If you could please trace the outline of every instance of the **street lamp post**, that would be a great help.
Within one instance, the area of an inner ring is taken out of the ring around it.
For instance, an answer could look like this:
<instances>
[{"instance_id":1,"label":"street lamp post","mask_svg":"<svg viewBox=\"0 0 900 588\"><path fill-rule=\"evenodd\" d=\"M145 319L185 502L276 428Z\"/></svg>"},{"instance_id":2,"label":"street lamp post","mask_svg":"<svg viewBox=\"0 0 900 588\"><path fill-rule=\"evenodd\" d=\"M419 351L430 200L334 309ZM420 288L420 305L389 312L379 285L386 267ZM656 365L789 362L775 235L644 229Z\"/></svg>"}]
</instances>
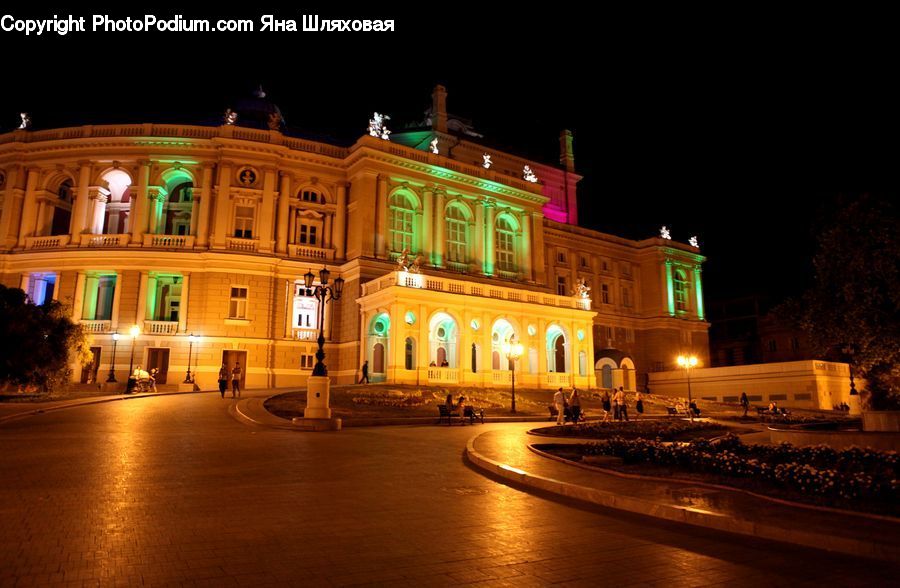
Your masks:
<instances>
[{"instance_id":1,"label":"street lamp post","mask_svg":"<svg viewBox=\"0 0 900 588\"><path fill-rule=\"evenodd\" d=\"M691 382L690 377L690 370L697 365L698 361L696 357L692 355L690 356L678 356L677 361L678 365L685 369L687 374L688 394L689 405L688 408L690 421L693 422L694 414L692 406Z\"/></svg>"},{"instance_id":2,"label":"street lamp post","mask_svg":"<svg viewBox=\"0 0 900 588\"><path fill-rule=\"evenodd\" d=\"M112 353L112 358L111 365L108 376L106 383L116 383L117 381L115 374L115 364L117 344L120 336L116 331L112 336L113 341L114 345Z\"/></svg>"},{"instance_id":3,"label":"street lamp post","mask_svg":"<svg viewBox=\"0 0 900 588\"><path fill-rule=\"evenodd\" d=\"M136 325L134 325L130 328L129 333L132 338L132 343L130 357L128 377L128 382L126 392L130 392L133 388L135 380L133 373L133 361L136 338L140 333L140 328Z\"/></svg>"},{"instance_id":4,"label":"street lamp post","mask_svg":"<svg viewBox=\"0 0 900 588\"><path fill-rule=\"evenodd\" d=\"M192 346L196 339L192 332L188 337L189 343L189 355L187 364L187 368L186 377L183 383L192 383L193 381L191 370Z\"/></svg>"},{"instance_id":5,"label":"street lamp post","mask_svg":"<svg viewBox=\"0 0 900 588\"><path fill-rule=\"evenodd\" d=\"M316 354L317 361L313 370L313 376L327 376L327 369L323 361L325 357L324 346L324 313L327 302L339 300L341 296L344 283L343 278L337 278L331 287L328 284L330 273L324 266L319 272L320 285L313 287L313 283L315 276L310 270L304 276L306 295L315 297L320 303L318 322L319 332L317 340L318 348Z\"/></svg>"},{"instance_id":6,"label":"street lamp post","mask_svg":"<svg viewBox=\"0 0 900 588\"><path fill-rule=\"evenodd\" d=\"M511 407L511 413L516 414L515 380L515 371L516 361L523 355L523 348L522 344L514 342L514 336L504 343L503 348L504 353L511 364L512 370Z\"/></svg>"}]
</instances>

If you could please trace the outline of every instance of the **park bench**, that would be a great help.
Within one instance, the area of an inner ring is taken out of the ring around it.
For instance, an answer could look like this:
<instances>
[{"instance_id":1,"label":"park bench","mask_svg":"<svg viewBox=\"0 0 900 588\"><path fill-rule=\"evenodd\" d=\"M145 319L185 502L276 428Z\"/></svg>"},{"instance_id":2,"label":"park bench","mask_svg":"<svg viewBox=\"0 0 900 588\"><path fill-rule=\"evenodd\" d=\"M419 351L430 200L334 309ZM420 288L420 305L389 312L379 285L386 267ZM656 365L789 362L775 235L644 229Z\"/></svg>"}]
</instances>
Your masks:
<instances>
[{"instance_id":1,"label":"park bench","mask_svg":"<svg viewBox=\"0 0 900 588\"><path fill-rule=\"evenodd\" d=\"M667 412L667 416L678 416L679 414L678 410L674 407L666 407Z\"/></svg>"},{"instance_id":2,"label":"park bench","mask_svg":"<svg viewBox=\"0 0 900 588\"><path fill-rule=\"evenodd\" d=\"M459 412L451 410L444 404L438 404L439 414L440 412L439 425L445 417L447 420L448 426L452 424L452 418L457 417L461 418Z\"/></svg>"},{"instance_id":3,"label":"park bench","mask_svg":"<svg viewBox=\"0 0 900 588\"><path fill-rule=\"evenodd\" d=\"M476 419L480 419L481 423L484 424L484 410L480 409L476 410L475 407L467 406L464 408L463 419L469 418L470 424L474 424Z\"/></svg>"}]
</instances>

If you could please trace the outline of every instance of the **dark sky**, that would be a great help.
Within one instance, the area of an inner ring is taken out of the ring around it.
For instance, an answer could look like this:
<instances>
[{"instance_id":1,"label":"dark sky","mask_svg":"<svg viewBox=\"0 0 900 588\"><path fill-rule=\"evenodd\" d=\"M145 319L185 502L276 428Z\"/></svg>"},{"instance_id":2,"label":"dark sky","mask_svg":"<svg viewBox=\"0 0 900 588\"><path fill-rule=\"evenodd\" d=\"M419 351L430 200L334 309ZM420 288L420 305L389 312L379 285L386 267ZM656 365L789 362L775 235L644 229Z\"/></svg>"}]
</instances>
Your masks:
<instances>
[{"instance_id":1,"label":"dark sky","mask_svg":"<svg viewBox=\"0 0 900 588\"><path fill-rule=\"evenodd\" d=\"M581 225L633 238L652 236L666 223L678 241L697 233L707 257L705 290L709 298L757 293L780 297L800 290L811 275L812 219L836 192L896 185L900 106L893 78L877 59L898 48L879 45L877 30L860 45L846 30L809 26L815 21L744 15L737 19L715 14L661 13L580 15L569 9L520 10L490 17L476 6L444 3L406 12L374 9L340 14L308 6L304 12L347 18L395 18L397 33L259 33L249 34L129 33L87 33L36 38L0 32L6 83L0 92L0 129L15 127L19 110L31 111L36 129L73 124L146 121L197 122L217 120L224 108L259 84L281 108L289 125L305 133L327 135L348 143L364 132L371 111L389 112L397 122L421 117L435 83L447 85L449 111L472 119L487 139L520 154L555 163L560 129L575 132L576 168L585 178L579 188ZM298 18L299 10L248 9L238 13L198 12L184 14L194 18L254 18L266 13ZM159 8L112 15L120 18L148 13L169 16L181 12ZM35 13L5 8L18 17L53 15L52 9ZM103 10L81 9L86 17Z\"/></svg>"}]
</instances>

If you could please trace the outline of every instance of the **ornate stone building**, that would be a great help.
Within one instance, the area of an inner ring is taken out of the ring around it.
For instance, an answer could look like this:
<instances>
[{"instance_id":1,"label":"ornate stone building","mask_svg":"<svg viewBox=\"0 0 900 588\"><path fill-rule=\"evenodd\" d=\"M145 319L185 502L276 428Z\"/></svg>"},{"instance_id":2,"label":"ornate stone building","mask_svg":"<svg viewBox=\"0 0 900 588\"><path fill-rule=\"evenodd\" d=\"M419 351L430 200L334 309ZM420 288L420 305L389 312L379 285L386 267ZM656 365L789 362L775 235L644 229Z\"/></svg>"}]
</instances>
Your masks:
<instances>
[{"instance_id":1,"label":"ornate stone building","mask_svg":"<svg viewBox=\"0 0 900 588\"><path fill-rule=\"evenodd\" d=\"M119 382L125 381L132 344L136 365L159 368L162 381L180 382L188 368L189 334L199 337L191 351L199 385L212 388L220 365L241 363L249 387L302 385L313 368L319 304L302 291L303 274L325 267L346 281L342 298L324 309L327 362L332 379L345 384L358 379L361 362L368 360L373 380L415 383L506 385L511 377L503 345L513 339L525 348L516 373L524 386L638 387L647 371L669 369L676 354L690 349L707 364L708 346L700 277L703 258L695 247L659 238L634 241L577 227L576 175L571 133L562 133L560 165L547 165L481 146L469 124L446 114L446 92L438 85L425 123L390 134L390 139L365 134L349 148L287 135L278 109L260 97L236 107L237 123L214 127L159 124L102 125L43 130L20 129L0 136L0 281L26 290L33 301L60 300L91 333L95 363L74 367L74 381L103 381L112 364L114 332L121 334L114 361ZM134 324L141 332L133 342L128 332ZM417 267L398 270L398 258Z\"/></svg>"}]
</instances>

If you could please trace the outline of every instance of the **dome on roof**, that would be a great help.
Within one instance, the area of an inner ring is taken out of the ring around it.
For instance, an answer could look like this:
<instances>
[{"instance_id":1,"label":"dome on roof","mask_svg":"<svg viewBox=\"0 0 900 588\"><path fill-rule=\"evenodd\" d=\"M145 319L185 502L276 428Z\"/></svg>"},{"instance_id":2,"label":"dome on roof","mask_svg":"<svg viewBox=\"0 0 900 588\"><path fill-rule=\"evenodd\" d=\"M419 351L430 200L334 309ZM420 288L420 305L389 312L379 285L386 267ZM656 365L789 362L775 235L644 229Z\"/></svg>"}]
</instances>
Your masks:
<instances>
[{"instance_id":1,"label":"dome on roof","mask_svg":"<svg viewBox=\"0 0 900 588\"><path fill-rule=\"evenodd\" d=\"M250 96L237 100L234 109L238 116L236 125L261 129L282 131L286 128L284 118L278 106L267 97L261 86Z\"/></svg>"}]
</instances>

